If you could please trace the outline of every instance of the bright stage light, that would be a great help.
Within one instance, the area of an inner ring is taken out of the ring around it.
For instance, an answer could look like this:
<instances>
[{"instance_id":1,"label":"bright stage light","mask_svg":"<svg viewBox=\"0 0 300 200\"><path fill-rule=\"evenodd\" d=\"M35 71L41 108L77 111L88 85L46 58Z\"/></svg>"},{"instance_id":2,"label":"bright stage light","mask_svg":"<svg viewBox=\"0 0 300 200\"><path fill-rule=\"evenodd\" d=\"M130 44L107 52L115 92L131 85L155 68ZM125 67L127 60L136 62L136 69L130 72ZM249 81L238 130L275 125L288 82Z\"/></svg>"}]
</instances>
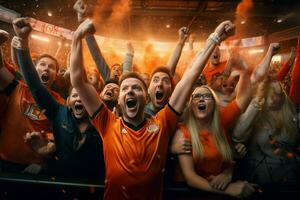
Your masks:
<instances>
[{"instance_id":1,"label":"bright stage light","mask_svg":"<svg viewBox=\"0 0 300 200\"><path fill-rule=\"evenodd\" d=\"M254 54L263 53L264 51L264 49L251 49L253 50L249 50L249 54Z\"/></svg>"},{"instance_id":2,"label":"bright stage light","mask_svg":"<svg viewBox=\"0 0 300 200\"><path fill-rule=\"evenodd\" d=\"M49 43L50 41L50 39L46 37L38 35L32 34L31 37L33 39L39 40L44 42Z\"/></svg>"}]
</instances>

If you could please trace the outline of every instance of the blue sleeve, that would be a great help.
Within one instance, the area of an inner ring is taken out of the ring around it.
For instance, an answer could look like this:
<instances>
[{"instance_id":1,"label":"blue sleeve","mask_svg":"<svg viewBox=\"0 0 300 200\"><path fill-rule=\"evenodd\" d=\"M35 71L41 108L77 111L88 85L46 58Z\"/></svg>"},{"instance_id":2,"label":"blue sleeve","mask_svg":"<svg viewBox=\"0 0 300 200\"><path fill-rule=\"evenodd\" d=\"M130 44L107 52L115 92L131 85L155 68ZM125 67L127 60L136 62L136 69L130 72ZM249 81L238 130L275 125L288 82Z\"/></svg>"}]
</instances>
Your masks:
<instances>
[{"instance_id":1,"label":"blue sleeve","mask_svg":"<svg viewBox=\"0 0 300 200\"><path fill-rule=\"evenodd\" d=\"M18 48L17 53L17 57L21 72L22 73L26 83L30 90L37 104L42 110L45 109L45 115L47 116L48 120L53 120L57 111L59 107L59 105L56 101L52 96L46 87L41 83L40 79L31 59L30 55L29 50L19 50Z\"/></svg>"},{"instance_id":2,"label":"blue sleeve","mask_svg":"<svg viewBox=\"0 0 300 200\"><path fill-rule=\"evenodd\" d=\"M102 77L105 82L110 79L110 69L107 64L98 46L94 36L92 35L87 35L85 39L86 39L87 45L92 56L96 64L97 68L100 73Z\"/></svg>"}]
</instances>

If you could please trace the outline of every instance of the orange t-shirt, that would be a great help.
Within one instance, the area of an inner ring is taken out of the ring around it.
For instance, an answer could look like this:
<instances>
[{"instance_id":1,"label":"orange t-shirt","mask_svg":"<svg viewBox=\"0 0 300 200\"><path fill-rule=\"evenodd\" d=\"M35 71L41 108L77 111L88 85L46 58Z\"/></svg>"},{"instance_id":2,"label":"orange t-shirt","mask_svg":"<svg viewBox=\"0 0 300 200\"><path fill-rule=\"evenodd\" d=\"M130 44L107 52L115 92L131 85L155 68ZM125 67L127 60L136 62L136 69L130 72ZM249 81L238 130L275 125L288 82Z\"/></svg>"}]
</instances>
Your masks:
<instances>
[{"instance_id":1,"label":"orange t-shirt","mask_svg":"<svg viewBox=\"0 0 300 200\"><path fill-rule=\"evenodd\" d=\"M119 118L112 114L107 107L103 106L99 112L93 120L94 125L100 134L103 140L105 165L106 165L106 173L104 199L120 200L123 199L161 199L163 187L163 179L168 148L168 143L170 138L175 131L177 122L179 118L168 105L153 117L147 120L143 127L136 131L126 126L122 118Z\"/></svg>"},{"instance_id":2,"label":"orange t-shirt","mask_svg":"<svg viewBox=\"0 0 300 200\"><path fill-rule=\"evenodd\" d=\"M36 154L24 141L24 137L27 132L38 131L44 130L46 132L52 132L51 127L46 117L43 113L37 106L29 89L23 82L19 82L19 83L14 90L7 99L7 106L3 114L0 124L1 129L0 138L0 159L15 163L22 164L40 163L43 162L42 157ZM64 101L60 96L53 92L51 92L52 95L58 102L63 103Z\"/></svg>"},{"instance_id":3,"label":"orange t-shirt","mask_svg":"<svg viewBox=\"0 0 300 200\"><path fill-rule=\"evenodd\" d=\"M206 65L206 66L203 70L202 74L203 74L207 82L207 83L211 83L212 79L213 81L214 76L218 74L222 74L223 73L225 68L226 62L221 62L216 66L211 66L211 64Z\"/></svg>"},{"instance_id":4,"label":"orange t-shirt","mask_svg":"<svg viewBox=\"0 0 300 200\"><path fill-rule=\"evenodd\" d=\"M218 175L232 163L224 162L223 158L216 145L213 137L212 133L208 131L203 131L199 133L200 140L204 150L204 157L200 160L193 157L197 173L205 178L209 177L211 175ZM227 129L231 127L236 120L240 114L240 110L238 106L235 101L233 101L221 111L220 115L221 119L221 126L224 132ZM187 127L184 125L180 125L179 127L183 134L185 138L191 139L191 137ZM226 136L227 140L229 138Z\"/></svg>"}]
</instances>

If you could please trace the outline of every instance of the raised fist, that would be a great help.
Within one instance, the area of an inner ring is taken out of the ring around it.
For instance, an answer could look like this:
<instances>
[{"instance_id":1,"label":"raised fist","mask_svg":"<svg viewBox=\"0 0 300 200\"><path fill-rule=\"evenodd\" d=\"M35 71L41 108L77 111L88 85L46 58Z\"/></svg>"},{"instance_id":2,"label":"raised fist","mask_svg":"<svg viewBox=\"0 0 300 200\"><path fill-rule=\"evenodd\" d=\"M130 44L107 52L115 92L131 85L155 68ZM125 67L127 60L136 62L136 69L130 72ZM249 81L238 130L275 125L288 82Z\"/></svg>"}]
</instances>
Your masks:
<instances>
[{"instance_id":1,"label":"raised fist","mask_svg":"<svg viewBox=\"0 0 300 200\"><path fill-rule=\"evenodd\" d=\"M219 36L221 41L223 41L229 37L233 35L234 35L235 31L235 25L230 21L225 21L218 25L219 26L215 29L215 33Z\"/></svg>"},{"instance_id":2,"label":"raised fist","mask_svg":"<svg viewBox=\"0 0 300 200\"><path fill-rule=\"evenodd\" d=\"M179 38L181 41L185 41L188 37L189 35L188 31L189 32L188 28L186 27L181 27L178 31Z\"/></svg>"},{"instance_id":3,"label":"raised fist","mask_svg":"<svg viewBox=\"0 0 300 200\"><path fill-rule=\"evenodd\" d=\"M32 28L29 22L29 19L25 18L18 18L14 20L12 21L14 22L12 22L14 30L17 36L21 38L26 40L27 38L28 40L28 37L32 29Z\"/></svg>"},{"instance_id":4,"label":"raised fist","mask_svg":"<svg viewBox=\"0 0 300 200\"><path fill-rule=\"evenodd\" d=\"M77 13L78 22L80 22L80 23L84 21L86 17L92 14L92 6L88 4L87 4L82 0L77 0L74 5L73 8Z\"/></svg>"},{"instance_id":5,"label":"raised fist","mask_svg":"<svg viewBox=\"0 0 300 200\"><path fill-rule=\"evenodd\" d=\"M272 50L272 55L273 55L277 54L280 48L280 44L278 43L271 43L269 48Z\"/></svg>"},{"instance_id":6,"label":"raised fist","mask_svg":"<svg viewBox=\"0 0 300 200\"><path fill-rule=\"evenodd\" d=\"M82 38L88 34L93 34L95 32L95 28L92 21L93 20L87 19L81 23L75 32L79 38Z\"/></svg>"}]
</instances>

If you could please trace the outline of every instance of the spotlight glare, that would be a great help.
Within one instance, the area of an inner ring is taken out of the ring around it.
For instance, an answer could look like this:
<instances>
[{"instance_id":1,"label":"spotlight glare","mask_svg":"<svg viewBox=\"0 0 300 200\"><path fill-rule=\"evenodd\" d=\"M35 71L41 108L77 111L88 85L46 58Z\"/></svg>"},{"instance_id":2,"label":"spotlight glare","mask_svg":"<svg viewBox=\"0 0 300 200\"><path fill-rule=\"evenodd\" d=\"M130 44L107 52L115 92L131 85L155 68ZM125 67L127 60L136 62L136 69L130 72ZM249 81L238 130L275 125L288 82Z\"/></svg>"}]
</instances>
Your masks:
<instances>
[{"instance_id":1,"label":"spotlight glare","mask_svg":"<svg viewBox=\"0 0 300 200\"><path fill-rule=\"evenodd\" d=\"M52 14L53 13L49 12L47 13L50 18L52 15Z\"/></svg>"},{"instance_id":2,"label":"spotlight glare","mask_svg":"<svg viewBox=\"0 0 300 200\"><path fill-rule=\"evenodd\" d=\"M44 42L49 43L50 41L50 39L46 37L38 35L32 34L31 37L33 39L39 40Z\"/></svg>"},{"instance_id":3,"label":"spotlight glare","mask_svg":"<svg viewBox=\"0 0 300 200\"><path fill-rule=\"evenodd\" d=\"M264 51L264 49L253 49L249 51L249 54L254 54L263 53Z\"/></svg>"}]
</instances>

